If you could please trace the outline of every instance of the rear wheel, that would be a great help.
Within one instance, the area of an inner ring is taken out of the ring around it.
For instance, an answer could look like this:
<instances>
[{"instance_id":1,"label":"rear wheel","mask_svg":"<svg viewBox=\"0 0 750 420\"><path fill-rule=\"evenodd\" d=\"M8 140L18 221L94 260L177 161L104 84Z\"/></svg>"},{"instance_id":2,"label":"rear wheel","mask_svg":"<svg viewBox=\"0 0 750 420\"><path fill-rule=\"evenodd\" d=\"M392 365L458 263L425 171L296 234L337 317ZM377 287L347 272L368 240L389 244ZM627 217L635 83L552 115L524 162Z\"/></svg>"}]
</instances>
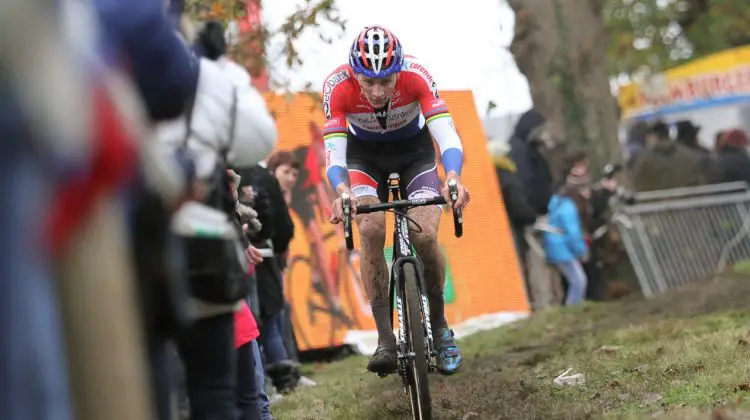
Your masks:
<instances>
[{"instance_id":1,"label":"rear wheel","mask_svg":"<svg viewBox=\"0 0 750 420\"><path fill-rule=\"evenodd\" d=\"M409 391L414 419L421 420L431 420L431 400L428 381L428 371L425 342L424 325L420 308L421 296L419 291L415 268L414 264L408 263L403 266L402 274L405 290L406 332L409 338L408 351L414 354L414 359L408 359L407 368Z\"/></svg>"}]
</instances>

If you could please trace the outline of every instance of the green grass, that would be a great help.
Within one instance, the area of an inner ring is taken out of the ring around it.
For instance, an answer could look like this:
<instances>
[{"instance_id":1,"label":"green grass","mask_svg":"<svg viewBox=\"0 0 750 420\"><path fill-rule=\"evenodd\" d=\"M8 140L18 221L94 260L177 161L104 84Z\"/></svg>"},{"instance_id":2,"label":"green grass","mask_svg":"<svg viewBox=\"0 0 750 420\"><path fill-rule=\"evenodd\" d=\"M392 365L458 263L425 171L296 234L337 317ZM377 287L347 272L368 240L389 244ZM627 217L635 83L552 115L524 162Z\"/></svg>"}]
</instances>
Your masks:
<instances>
[{"instance_id":1,"label":"green grass","mask_svg":"<svg viewBox=\"0 0 750 420\"><path fill-rule=\"evenodd\" d=\"M750 281L736 278L692 288L687 291L641 302L632 301L609 304L590 304L576 309L556 309L537 314L533 318L498 329L476 334L460 342L465 358L464 371L452 377L432 376L430 382L436 419L601 418L637 419L658 416L665 418L711 418L712 412L721 409L725 417L738 416L750 409L744 401L750 394L750 313L746 311ZM320 386L300 390L272 407L276 419L395 419L410 418L407 398L396 376L380 379L365 372L366 357L353 357L332 364L305 367ZM570 367L586 375L586 384L574 387L559 387L551 383L558 373ZM735 309L713 311L717 306Z\"/></svg>"}]
</instances>

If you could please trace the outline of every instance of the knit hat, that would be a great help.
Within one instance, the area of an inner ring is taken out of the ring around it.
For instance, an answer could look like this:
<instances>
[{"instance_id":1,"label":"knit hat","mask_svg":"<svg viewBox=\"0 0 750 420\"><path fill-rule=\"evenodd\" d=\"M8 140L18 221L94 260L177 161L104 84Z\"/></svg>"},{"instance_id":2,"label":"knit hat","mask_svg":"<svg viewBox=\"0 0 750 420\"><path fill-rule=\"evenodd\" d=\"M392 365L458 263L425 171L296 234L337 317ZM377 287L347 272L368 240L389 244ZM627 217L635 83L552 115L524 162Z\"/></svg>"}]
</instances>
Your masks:
<instances>
[{"instance_id":1,"label":"knit hat","mask_svg":"<svg viewBox=\"0 0 750 420\"><path fill-rule=\"evenodd\" d=\"M719 142L720 142L719 146L721 147L730 146L728 147L742 148L750 146L750 141L746 132L740 129L733 129L725 132L721 135Z\"/></svg>"}]
</instances>

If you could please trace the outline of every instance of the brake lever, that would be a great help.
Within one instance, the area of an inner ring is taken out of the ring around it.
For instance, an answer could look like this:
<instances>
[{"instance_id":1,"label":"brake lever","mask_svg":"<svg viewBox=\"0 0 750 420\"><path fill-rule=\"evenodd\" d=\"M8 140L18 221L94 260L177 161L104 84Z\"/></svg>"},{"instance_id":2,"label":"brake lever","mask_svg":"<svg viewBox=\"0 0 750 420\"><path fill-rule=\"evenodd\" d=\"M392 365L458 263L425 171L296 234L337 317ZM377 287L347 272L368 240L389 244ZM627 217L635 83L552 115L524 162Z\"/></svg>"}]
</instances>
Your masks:
<instances>
[{"instance_id":1,"label":"brake lever","mask_svg":"<svg viewBox=\"0 0 750 420\"><path fill-rule=\"evenodd\" d=\"M351 200L348 193L342 193L341 197L342 201L343 218L344 228L344 236L347 249L351 251L354 248L353 243L353 238L351 222Z\"/></svg>"},{"instance_id":2,"label":"brake lever","mask_svg":"<svg viewBox=\"0 0 750 420\"><path fill-rule=\"evenodd\" d=\"M463 223L462 210L456 207L452 207L453 213L455 235L458 239L463 235L463 229L462 225ZM453 179L448 180L449 195L451 199L452 206L453 206L458 199L458 194L457 181Z\"/></svg>"}]
</instances>

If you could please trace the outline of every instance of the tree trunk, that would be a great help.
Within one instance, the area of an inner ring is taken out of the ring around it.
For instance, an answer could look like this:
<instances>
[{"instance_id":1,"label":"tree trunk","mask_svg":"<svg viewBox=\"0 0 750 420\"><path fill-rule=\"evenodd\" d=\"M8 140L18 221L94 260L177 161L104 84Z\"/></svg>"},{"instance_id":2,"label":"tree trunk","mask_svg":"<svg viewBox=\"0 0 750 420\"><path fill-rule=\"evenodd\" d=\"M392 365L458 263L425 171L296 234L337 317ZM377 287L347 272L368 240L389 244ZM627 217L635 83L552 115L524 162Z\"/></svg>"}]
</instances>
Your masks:
<instances>
[{"instance_id":1,"label":"tree trunk","mask_svg":"<svg viewBox=\"0 0 750 420\"><path fill-rule=\"evenodd\" d=\"M528 79L535 108L547 118L550 132L565 142L562 151L572 146L583 148L589 153L592 172L599 173L606 162L621 160L617 138L617 107L615 98L611 94L606 62L606 44L607 36L602 15L601 0L507 0L516 15L515 37L510 49L520 70ZM553 169L559 166L556 162L551 162Z\"/></svg>"}]
</instances>

